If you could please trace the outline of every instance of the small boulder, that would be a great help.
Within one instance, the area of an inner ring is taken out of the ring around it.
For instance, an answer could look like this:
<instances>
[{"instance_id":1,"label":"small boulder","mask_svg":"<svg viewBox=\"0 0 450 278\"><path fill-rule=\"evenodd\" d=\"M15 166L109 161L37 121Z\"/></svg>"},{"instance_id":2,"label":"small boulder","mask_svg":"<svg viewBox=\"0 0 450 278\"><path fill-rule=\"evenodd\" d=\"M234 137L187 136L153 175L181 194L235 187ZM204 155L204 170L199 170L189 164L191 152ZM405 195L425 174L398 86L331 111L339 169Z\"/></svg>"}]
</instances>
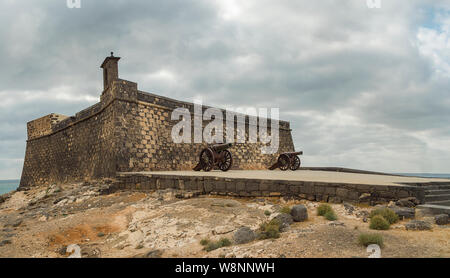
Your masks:
<instances>
[{"instance_id":1,"label":"small boulder","mask_svg":"<svg viewBox=\"0 0 450 278\"><path fill-rule=\"evenodd\" d=\"M399 199L395 204L400 207L405 207L412 208L420 204L420 202L417 198L413 197L409 197L407 198Z\"/></svg>"},{"instance_id":2,"label":"small boulder","mask_svg":"<svg viewBox=\"0 0 450 278\"><path fill-rule=\"evenodd\" d=\"M328 224L331 226L336 226L334 227L341 226L345 226L345 223L338 221L332 221Z\"/></svg>"},{"instance_id":3,"label":"small boulder","mask_svg":"<svg viewBox=\"0 0 450 278\"><path fill-rule=\"evenodd\" d=\"M308 219L308 215L307 208L303 205L294 205L291 210L291 214L293 221L298 222L302 222Z\"/></svg>"},{"instance_id":4,"label":"small boulder","mask_svg":"<svg viewBox=\"0 0 450 278\"><path fill-rule=\"evenodd\" d=\"M158 250L153 250L148 252L145 254L145 258L161 258L163 253L162 251L157 249Z\"/></svg>"},{"instance_id":5,"label":"small boulder","mask_svg":"<svg viewBox=\"0 0 450 278\"><path fill-rule=\"evenodd\" d=\"M436 215L435 218L435 223L438 225L445 225L449 223L448 220L449 220L449 216L446 214L439 214L441 215Z\"/></svg>"},{"instance_id":6,"label":"small boulder","mask_svg":"<svg viewBox=\"0 0 450 278\"><path fill-rule=\"evenodd\" d=\"M369 193L362 193L359 197L359 201L361 202L365 202L370 201L371 197L371 194Z\"/></svg>"},{"instance_id":7,"label":"small boulder","mask_svg":"<svg viewBox=\"0 0 450 278\"><path fill-rule=\"evenodd\" d=\"M418 220L413 220L405 224L406 231L407 230L430 230L432 229L432 225L429 223L424 221Z\"/></svg>"},{"instance_id":8,"label":"small boulder","mask_svg":"<svg viewBox=\"0 0 450 278\"><path fill-rule=\"evenodd\" d=\"M225 234L229 233L235 230L235 228L231 226L219 226L215 228L214 229L212 232L214 235L218 235Z\"/></svg>"},{"instance_id":9,"label":"small boulder","mask_svg":"<svg viewBox=\"0 0 450 278\"><path fill-rule=\"evenodd\" d=\"M293 223L293 219L291 215L290 214L282 213L273 218L280 222L280 231L284 231Z\"/></svg>"},{"instance_id":10,"label":"small boulder","mask_svg":"<svg viewBox=\"0 0 450 278\"><path fill-rule=\"evenodd\" d=\"M394 211L399 217L401 219L413 219L415 216L415 210L414 208L402 207L391 207L390 209Z\"/></svg>"},{"instance_id":11,"label":"small boulder","mask_svg":"<svg viewBox=\"0 0 450 278\"><path fill-rule=\"evenodd\" d=\"M352 205L348 203L344 203L343 206L344 204L344 208L348 214L353 214L353 213L355 209L353 205L352 207Z\"/></svg>"},{"instance_id":12,"label":"small boulder","mask_svg":"<svg viewBox=\"0 0 450 278\"><path fill-rule=\"evenodd\" d=\"M64 246L60 247L60 248L56 250L58 254L62 255L66 255L67 246Z\"/></svg>"},{"instance_id":13,"label":"small boulder","mask_svg":"<svg viewBox=\"0 0 450 278\"><path fill-rule=\"evenodd\" d=\"M234 233L233 238L234 242L238 244L242 244L247 243L253 241L256 237L256 236L255 232L248 227L241 227Z\"/></svg>"}]
</instances>

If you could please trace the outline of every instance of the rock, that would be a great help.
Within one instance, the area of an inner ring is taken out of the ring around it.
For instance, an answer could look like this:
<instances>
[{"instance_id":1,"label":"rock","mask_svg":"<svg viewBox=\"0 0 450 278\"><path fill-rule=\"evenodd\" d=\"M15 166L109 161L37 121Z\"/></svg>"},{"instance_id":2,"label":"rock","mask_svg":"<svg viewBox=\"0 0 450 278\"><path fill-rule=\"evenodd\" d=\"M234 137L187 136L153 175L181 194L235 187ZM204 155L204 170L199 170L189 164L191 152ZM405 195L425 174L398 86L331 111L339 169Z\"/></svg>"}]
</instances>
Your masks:
<instances>
[{"instance_id":1,"label":"rock","mask_svg":"<svg viewBox=\"0 0 450 278\"><path fill-rule=\"evenodd\" d=\"M359 210L361 211L357 211L355 215L357 216L355 217L361 218L368 217L370 215L369 211L365 210Z\"/></svg>"},{"instance_id":2,"label":"rock","mask_svg":"<svg viewBox=\"0 0 450 278\"><path fill-rule=\"evenodd\" d=\"M103 185L99 190L99 195L107 195L112 193L116 191L118 189L113 185Z\"/></svg>"},{"instance_id":3,"label":"rock","mask_svg":"<svg viewBox=\"0 0 450 278\"><path fill-rule=\"evenodd\" d=\"M420 204L420 202L417 198L413 197L407 197L409 198L404 198L397 201L395 204L400 207L405 207L412 208Z\"/></svg>"},{"instance_id":4,"label":"rock","mask_svg":"<svg viewBox=\"0 0 450 278\"><path fill-rule=\"evenodd\" d=\"M355 209L353 205L352 207L352 205L348 203L344 203L343 206L344 204L344 209L348 212L346 213L352 214Z\"/></svg>"},{"instance_id":5,"label":"rock","mask_svg":"<svg viewBox=\"0 0 450 278\"><path fill-rule=\"evenodd\" d=\"M241 227L234 233L233 238L234 242L238 244L242 244L247 243L253 241L256 237L256 236L255 232L248 227Z\"/></svg>"},{"instance_id":6,"label":"rock","mask_svg":"<svg viewBox=\"0 0 450 278\"><path fill-rule=\"evenodd\" d=\"M394 201L390 201L388 205L388 208L393 207L395 207L396 206Z\"/></svg>"},{"instance_id":7,"label":"rock","mask_svg":"<svg viewBox=\"0 0 450 278\"><path fill-rule=\"evenodd\" d=\"M121 250L130 245L126 243L121 242L123 243L120 243L114 246L114 248Z\"/></svg>"},{"instance_id":8,"label":"rock","mask_svg":"<svg viewBox=\"0 0 450 278\"><path fill-rule=\"evenodd\" d=\"M58 254L62 255L66 255L67 246L63 246L57 250Z\"/></svg>"},{"instance_id":9,"label":"rock","mask_svg":"<svg viewBox=\"0 0 450 278\"><path fill-rule=\"evenodd\" d=\"M161 258L161 257L163 253L161 250L154 250L147 252L145 255L146 258Z\"/></svg>"},{"instance_id":10,"label":"rock","mask_svg":"<svg viewBox=\"0 0 450 278\"><path fill-rule=\"evenodd\" d=\"M361 202L365 202L370 201L371 197L371 194L369 193L364 193L359 196L359 201Z\"/></svg>"},{"instance_id":11,"label":"rock","mask_svg":"<svg viewBox=\"0 0 450 278\"><path fill-rule=\"evenodd\" d=\"M401 219L411 219L415 217L415 210L414 208L400 207L391 207L390 209L394 211L400 218Z\"/></svg>"},{"instance_id":12,"label":"rock","mask_svg":"<svg viewBox=\"0 0 450 278\"><path fill-rule=\"evenodd\" d=\"M302 222L308 219L308 215L307 208L303 205L294 205L291 210L291 214L293 221L298 222Z\"/></svg>"},{"instance_id":13,"label":"rock","mask_svg":"<svg viewBox=\"0 0 450 278\"><path fill-rule=\"evenodd\" d=\"M99 232L97 235L97 237L104 237L105 235L103 232Z\"/></svg>"},{"instance_id":14,"label":"rock","mask_svg":"<svg viewBox=\"0 0 450 278\"><path fill-rule=\"evenodd\" d=\"M340 197L334 196L330 196L328 200L329 203L341 203L341 201L342 201Z\"/></svg>"},{"instance_id":15,"label":"rock","mask_svg":"<svg viewBox=\"0 0 450 278\"><path fill-rule=\"evenodd\" d=\"M430 223L424 221L418 220L413 220L405 224L406 231L407 230L431 230L432 226Z\"/></svg>"},{"instance_id":16,"label":"rock","mask_svg":"<svg viewBox=\"0 0 450 278\"><path fill-rule=\"evenodd\" d=\"M45 215L42 215L38 220L38 221L43 222L47 221L48 219L49 218Z\"/></svg>"},{"instance_id":17,"label":"rock","mask_svg":"<svg viewBox=\"0 0 450 278\"><path fill-rule=\"evenodd\" d=\"M211 232L215 235L226 234L231 232L235 230L235 228L230 226L219 226L217 227Z\"/></svg>"},{"instance_id":18,"label":"rock","mask_svg":"<svg viewBox=\"0 0 450 278\"><path fill-rule=\"evenodd\" d=\"M290 214L282 213L274 217L274 219L275 219L280 222L280 231L285 231L293 222L292 216Z\"/></svg>"},{"instance_id":19,"label":"rock","mask_svg":"<svg viewBox=\"0 0 450 278\"><path fill-rule=\"evenodd\" d=\"M136 249L140 249L144 248L144 247L143 243L139 243L135 248Z\"/></svg>"},{"instance_id":20,"label":"rock","mask_svg":"<svg viewBox=\"0 0 450 278\"><path fill-rule=\"evenodd\" d=\"M328 224L331 226L344 226L346 225L342 222L338 221L333 221Z\"/></svg>"},{"instance_id":21,"label":"rock","mask_svg":"<svg viewBox=\"0 0 450 278\"><path fill-rule=\"evenodd\" d=\"M9 239L6 239L0 242L0 246L4 246L5 245L10 244L13 242Z\"/></svg>"},{"instance_id":22,"label":"rock","mask_svg":"<svg viewBox=\"0 0 450 278\"><path fill-rule=\"evenodd\" d=\"M449 220L449 216L446 214L439 214L441 215L436 215L435 218L435 223L438 225L445 225L449 223L448 220Z\"/></svg>"},{"instance_id":23,"label":"rock","mask_svg":"<svg viewBox=\"0 0 450 278\"><path fill-rule=\"evenodd\" d=\"M101 251L97 246L93 245L82 245L84 246L80 246L82 251L81 254L83 259L84 258L97 258L101 257Z\"/></svg>"}]
</instances>

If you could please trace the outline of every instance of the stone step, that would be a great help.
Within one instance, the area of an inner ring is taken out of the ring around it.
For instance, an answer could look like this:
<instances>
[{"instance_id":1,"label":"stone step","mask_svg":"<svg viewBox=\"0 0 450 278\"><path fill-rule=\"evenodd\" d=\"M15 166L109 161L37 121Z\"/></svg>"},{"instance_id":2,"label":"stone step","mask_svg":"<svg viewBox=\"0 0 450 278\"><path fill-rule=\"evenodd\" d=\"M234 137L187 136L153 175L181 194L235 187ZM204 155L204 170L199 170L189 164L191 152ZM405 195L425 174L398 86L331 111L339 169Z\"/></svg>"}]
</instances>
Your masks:
<instances>
[{"instance_id":1,"label":"stone step","mask_svg":"<svg viewBox=\"0 0 450 278\"><path fill-rule=\"evenodd\" d=\"M425 203L433 202L438 201L450 201L450 194L440 194L436 195L426 195L425 198Z\"/></svg>"},{"instance_id":2,"label":"stone step","mask_svg":"<svg viewBox=\"0 0 450 278\"><path fill-rule=\"evenodd\" d=\"M437 195L446 194L450 194L450 189L437 189L433 190L425 190L425 194L428 195Z\"/></svg>"},{"instance_id":3,"label":"stone step","mask_svg":"<svg viewBox=\"0 0 450 278\"><path fill-rule=\"evenodd\" d=\"M429 185L425 187L427 191L428 190L442 190L446 189L450 190L450 184L440 184L438 185Z\"/></svg>"},{"instance_id":4,"label":"stone step","mask_svg":"<svg viewBox=\"0 0 450 278\"><path fill-rule=\"evenodd\" d=\"M449 200L445 200L443 201L433 201L425 203L427 204L431 204L445 206L450 206L450 202Z\"/></svg>"},{"instance_id":5,"label":"stone step","mask_svg":"<svg viewBox=\"0 0 450 278\"><path fill-rule=\"evenodd\" d=\"M447 205L443 205L435 204L438 202L434 203L425 204L417 206L417 208L424 209L425 209L432 213L433 214L437 215L438 214L448 214L450 217L450 204L446 206Z\"/></svg>"}]
</instances>

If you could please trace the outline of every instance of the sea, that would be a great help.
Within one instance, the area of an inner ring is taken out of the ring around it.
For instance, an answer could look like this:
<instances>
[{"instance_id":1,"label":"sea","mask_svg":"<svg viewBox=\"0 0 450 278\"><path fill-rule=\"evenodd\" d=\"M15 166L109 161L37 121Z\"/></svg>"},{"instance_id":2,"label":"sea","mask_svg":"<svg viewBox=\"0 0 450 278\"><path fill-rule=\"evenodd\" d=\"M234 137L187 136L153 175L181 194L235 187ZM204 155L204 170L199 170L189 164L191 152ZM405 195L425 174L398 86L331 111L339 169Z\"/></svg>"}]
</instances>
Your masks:
<instances>
[{"instance_id":1,"label":"sea","mask_svg":"<svg viewBox=\"0 0 450 278\"><path fill-rule=\"evenodd\" d=\"M0 180L0 195L7 193L11 191L16 190L19 185L20 180ZM443 178L450 179L450 174L446 174L426 173L392 173L395 174L409 176L417 177L436 178Z\"/></svg>"},{"instance_id":2,"label":"sea","mask_svg":"<svg viewBox=\"0 0 450 278\"><path fill-rule=\"evenodd\" d=\"M0 180L0 195L7 193L11 191L16 190L19 185L20 180Z\"/></svg>"},{"instance_id":3,"label":"sea","mask_svg":"<svg viewBox=\"0 0 450 278\"><path fill-rule=\"evenodd\" d=\"M417 177L432 178L437 178L450 179L450 174L446 174L432 173L393 173L395 174L407 176Z\"/></svg>"}]
</instances>

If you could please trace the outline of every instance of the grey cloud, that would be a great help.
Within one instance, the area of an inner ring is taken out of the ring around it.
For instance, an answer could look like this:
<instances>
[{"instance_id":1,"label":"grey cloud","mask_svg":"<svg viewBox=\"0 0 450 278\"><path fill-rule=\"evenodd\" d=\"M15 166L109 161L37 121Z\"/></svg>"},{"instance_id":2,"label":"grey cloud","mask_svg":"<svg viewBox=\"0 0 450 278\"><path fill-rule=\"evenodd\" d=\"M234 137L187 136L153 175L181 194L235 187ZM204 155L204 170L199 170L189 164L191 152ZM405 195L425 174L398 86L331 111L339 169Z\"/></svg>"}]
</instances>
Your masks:
<instances>
[{"instance_id":1,"label":"grey cloud","mask_svg":"<svg viewBox=\"0 0 450 278\"><path fill-rule=\"evenodd\" d=\"M15 159L23 157L26 135L26 122L52 112L71 115L95 102L102 89L100 63L111 50L123 58L120 62L120 77L139 83L139 89L189 101L202 95L206 104L218 105L279 107L282 119L291 121L296 146L305 150L305 163L352 167L386 171L448 171L450 151L438 150L432 140L449 141L449 78L436 77L434 65L430 58L422 55L417 45L417 32L421 25L428 25L434 11L450 11L447 1L384 1L381 10L368 9L364 1L239 1L242 11L229 19L221 18L227 1L184 0L162 1L82 1L82 9L67 9L64 1L0 1L0 52L3 61L0 70L0 95L6 105L0 105L0 138L5 144L0 145L0 179L7 172L18 174L21 167ZM343 121L330 121L335 115L343 115ZM26 98L25 92L36 95L35 99Z\"/></svg>"}]
</instances>

